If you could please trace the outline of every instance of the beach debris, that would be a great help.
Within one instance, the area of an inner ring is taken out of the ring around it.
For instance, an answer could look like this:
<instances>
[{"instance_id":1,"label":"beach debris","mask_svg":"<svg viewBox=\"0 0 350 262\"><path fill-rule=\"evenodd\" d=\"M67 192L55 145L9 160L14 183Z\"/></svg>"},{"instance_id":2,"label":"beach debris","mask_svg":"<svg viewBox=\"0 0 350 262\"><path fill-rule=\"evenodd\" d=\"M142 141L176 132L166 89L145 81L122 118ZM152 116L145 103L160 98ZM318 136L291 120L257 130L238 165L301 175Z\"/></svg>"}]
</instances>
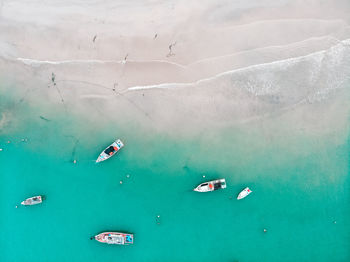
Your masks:
<instances>
[{"instance_id":1,"label":"beach debris","mask_svg":"<svg viewBox=\"0 0 350 262\"><path fill-rule=\"evenodd\" d=\"M127 58L129 54L127 52L126 57L125 55L123 62L122 60L122 64L125 64L127 60Z\"/></svg>"},{"instance_id":2,"label":"beach debris","mask_svg":"<svg viewBox=\"0 0 350 262\"><path fill-rule=\"evenodd\" d=\"M93 42L95 42L95 41L97 37L97 36L96 34L93 38Z\"/></svg>"},{"instance_id":3,"label":"beach debris","mask_svg":"<svg viewBox=\"0 0 350 262\"><path fill-rule=\"evenodd\" d=\"M8 144L12 142L10 141L9 139L7 142Z\"/></svg>"},{"instance_id":4,"label":"beach debris","mask_svg":"<svg viewBox=\"0 0 350 262\"><path fill-rule=\"evenodd\" d=\"M56 85L56 84L55 80L56 76L52 71L51 80L52 82L56 88L57 91L61 99L62 103L64 103L64 100L60 90ZM48 87L50 87L49 85Z\"/></svg>"},{"instance_id":5,"label":"beach debris","mask_svg":"<svg viewBox=\"0 0 350 262\"><path fill-rule=\"evenodd\" d=\"M158 35L157 33L155 34L153 39L156 39Z\"/></svg>"},{"instance_id":6,"label":"beach debris","mask_svg":"<svg viewBox=\"0 0 350 262\"><path fill-rule=\"evenodd\" d=\"M126 177L129 178L130 176L131 175L127 174Z\"/></svg>"},{"instance_id":7,"label":"beach debris","mask_svg":"<svg viewBox=\"0 0 350 262\"><path fill-rule=\"evenodd\" d=\"M112 90L112 91L116 92L116 88L118 85L118 83L114 83Z\"/></svg>"},{"instance_id":8,"label":"beach debris","mask_svg":"<svg viewBox=\"0 0 350 262\"><path fill-rule=\"evenodd\" d=\"M1 151L4 149L0 148L0 152Z\"/></svg>"},{"instance_id":9,"label":"beach debris","mask_svg":"<svg viewBox=\"0 0 350 262\"><path fill-rule=\"evenodd\" d=\"M16 208L18 208L17 204L15 207Z\"/></svg>"},{"instance_id":10,"label":"beach debris","mask_svg":"<svg viewBox=\"0 0 350 262\"><path fill-rule=\"evenodd\" d=\"M265 234L267 231L267 229L264 228L263 231Z\"/></svg>"},{"instance_id":11,"label":"beach debris","mask_svg":"<svg viewBox=\"0 0 350 262\"><path fill-rule=\"evenodd\" d=\"M52 72L51 80L54 85L56 85L55 79L56 75Z\"/></svg>"},{"instance_id":12,"label":"beach debris","mask_svg":"<svg viewBox=\"0 0 350 262\"><path fill-rule=\"evenodd\" d=\"M51 120L46 118L42 116L38 116L41 117L39 118L45 121L51 121Z\"/></svg>"},{"instance_id":13,"label":"beach debris","mask_svg":"<svg viewBox=\"0 0 350 262\"><path fill-rule=\"evenodd\" d=\"M175 56L175 53L172 52L172 48L176 45L177 42L175 42L169 45L169 54L168 52L167 57L174 56Z\"/></svg>"},{"instance_id":14,"label":"beach debris","mask_svg":"<svg viewBox=\"0 0 350 262\"><path fill-rule=\"evenodd\" d=\"M204 178L205 178L205 175L201 176Z\"/></svg>"},{"instance_id":15,"label":"beach debris","mask_svg":"<svg viewBox=\"0 0 350 262\"><path fill-rule=\"evenodd\" d=\"M73 163L76 164L77 162L77 160L73 160Z\"/></svg>"},{"instance_id":16,"label":"beach debris","mask_svg":"<svg viewBox=\"0 0 350 262\"><path fill-rule=\"evenodd\" d=\"M123 184L123 182L124 181L120 180L120 184Z\"/></svg>"}]
</instances>

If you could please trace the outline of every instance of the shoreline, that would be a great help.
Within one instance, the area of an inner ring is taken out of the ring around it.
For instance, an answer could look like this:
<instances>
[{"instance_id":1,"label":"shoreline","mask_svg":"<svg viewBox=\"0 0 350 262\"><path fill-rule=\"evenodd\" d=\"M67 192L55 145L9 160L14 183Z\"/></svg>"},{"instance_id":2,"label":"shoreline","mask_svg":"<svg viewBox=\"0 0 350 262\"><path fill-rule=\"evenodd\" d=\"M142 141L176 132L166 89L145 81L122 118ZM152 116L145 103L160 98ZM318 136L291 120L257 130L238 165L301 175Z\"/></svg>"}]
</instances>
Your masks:
<instances>
[{"instance_id":1,"label":"shoreline","mask_svg":"<svg viewBox=\"0 0 350 262\"><path fill-rule=\"evenodd\" d=\"M108 121L118 121L124 117L144 126L151 125L166 132L175 133L183 130L199 132L209 126L218 127L243 124L266 117L306 110L305 113L315 118L322 118L329 106L334 108L332 99L344 93L349 88L350 34L350 19L346 16L347 4L342 7L326 1L322 7L312 0L304 3L287 2L269 3L263 8L255 3L230 5L224 0L219 3L203 2L179 2L161 4L157 1L140 6L138 1L130 3L107 1L102 7L98 2L83 4L79 10L80 0L71 4L68 9L62 2L46 6L36 2L17 0L10 3L4 2L0 18L0 28L4 33L0 45L0 78L11 85L21 97L35 104L62 106L62 110L74 112L97 121L102 117L101 123ZM340 124L344 120L348 105L331 112ZM79 23L79 30L72 32L71 23ZM298 113L299 119L292 120L305 124L302 115ZM144 12L149 7L156 7L150 15ZM313 109L319 106L323 109L318 112ZM225 7L232 11L232 15L224 16L229 13ZM127 13L135 13L132 20ZM52 16L48 15L47 10L52 11ZM73 19L66 19L71 14Z\"/></svg>"}]
</instances>

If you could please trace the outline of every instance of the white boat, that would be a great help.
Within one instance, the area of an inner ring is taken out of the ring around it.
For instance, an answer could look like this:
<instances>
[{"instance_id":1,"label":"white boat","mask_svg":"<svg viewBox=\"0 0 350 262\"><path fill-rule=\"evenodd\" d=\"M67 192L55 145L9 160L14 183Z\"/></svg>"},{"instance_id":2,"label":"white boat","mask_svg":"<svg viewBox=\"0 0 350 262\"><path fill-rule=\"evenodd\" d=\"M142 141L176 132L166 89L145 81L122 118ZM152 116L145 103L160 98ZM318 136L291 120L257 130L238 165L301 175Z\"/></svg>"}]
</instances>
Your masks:
<instances>
[{"instance_id":1,"label":"white boat","mask_svg":"<svg viewBox=\"0 0 350 262\"><path fill-rule=\"evenodd\" d=\"M124 146L123 142L119 139L118 139L114 142L104 150L102 152L99 156L96 161L96 163L107 160L108 159L114 155Z\"/></svg>"},{"instance_id":2,"label":"white boat","mask_svg":"<svg viewBox=\"0 0 350 262\"><path fill-rule=\"evenodd\" d=\"M195 188L194 191L201 192L209 192L214 191L219 189L223 189L226 188L226 183L225 179L217 179L219 180L215 180L202 183Z\"/></svg>"},{"instance_id":3,"label":"white boat","mask_svg":"<svg viewBox=\"0 0 350 262\"><path fill-rule=\"evenodd\" d=\"M103 243L111 244L124 245L129 245L133 244L133 240L134 238L133 234L116 232L104 232L95 236L95 239L100 242Z\"/></svg>"},{"instance_id":4,"label":"white boat","mask_svg":"<svg viewBox=\"0 0 350 262\"><path fill-rule=\"evenodd\" d=\"M244 198L250 194L251 193L253 192L248 188L250 187L246 187L245 189L240 192L237 198L239 200Z\"/></svg>"},{"instance_id":5,"label":"white boat","mask_svg":"<svg viewBox=\"0 0 350 262\"><path fill-rule=\"evenodd\" d=\"M42 203L42 196L36 196L28 198L20 203L22 204L20 205L34 205Z\"/></svg>"}]
</instances>

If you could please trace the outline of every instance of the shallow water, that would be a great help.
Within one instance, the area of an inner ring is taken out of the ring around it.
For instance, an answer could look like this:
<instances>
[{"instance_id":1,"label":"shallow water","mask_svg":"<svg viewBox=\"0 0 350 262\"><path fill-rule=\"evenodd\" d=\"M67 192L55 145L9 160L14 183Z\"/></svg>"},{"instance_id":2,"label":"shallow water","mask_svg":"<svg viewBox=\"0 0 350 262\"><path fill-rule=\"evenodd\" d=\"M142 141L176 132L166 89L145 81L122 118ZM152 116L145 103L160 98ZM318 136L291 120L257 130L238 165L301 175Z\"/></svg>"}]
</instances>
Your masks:
<instances>
[{"instance_id":1,"label":"shallow water","mask_svg":"<svg viewBox=\"0 0 350 262\"><path fill-rule=\"evenodd\" d=\"M346 261L350 258L349 245L350 216L349 201L349 136L347 128L314 135L283 126L284 116L268 120L264 124L264 131L258 122L219 130L209 128L193 137L176 137L138 126L135 122L124 127L114 123L102 128L86 119L59 111L55 113L23 103L14 103L14 98L1 96L0 112L11 112L13 120L3 127L0 136L0 179L1 205L0 230L1 261L217 261ZM131 232L135 234L135 244L131 246L108 246L89 239L93 235L106 230ZM99 153L115 138L121 138L126 146L113 158L100 164L93 163ZM222 177L226 178L228 189L205 194L196 193L191 190L201 182ZM46 199L42 205L15 208L23 199L38 194L45 195ZM244 200L236 201L236 195L247 185L254 191ZM160 214L159 226L156 218ZM29 140L22 142L23 137Z\"/></svg>"}]
</instances>

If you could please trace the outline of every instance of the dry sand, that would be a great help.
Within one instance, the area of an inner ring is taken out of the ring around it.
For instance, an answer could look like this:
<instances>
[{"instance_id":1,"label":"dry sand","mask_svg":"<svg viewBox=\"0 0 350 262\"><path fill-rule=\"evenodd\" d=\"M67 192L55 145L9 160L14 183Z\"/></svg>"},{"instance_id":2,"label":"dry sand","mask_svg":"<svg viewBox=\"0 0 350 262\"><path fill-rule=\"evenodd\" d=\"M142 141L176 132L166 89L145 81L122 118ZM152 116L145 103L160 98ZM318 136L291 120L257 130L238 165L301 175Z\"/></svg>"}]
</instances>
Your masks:
<instances>
[{"instance_id":1,"label":"dry sand","mask_svg":"<svg viewBox=\"0 0 350 262\"><path fill-rule=\"evenodd\" d=\"M133 121L154 126L160 129L177 132L181 130L202 130L210 126L227 126L284 115L303 126L307 123L313 131L322 127L309 119L327 120L324 125L343 126L348 116L349 103L343 101L350 87L350 1L313 0L301 1L137 1L53 1L49 2L16 0L12 1L1 0L0 5L0 81L14 87L20 98L39 105L46 103L59 106L68 113L77 113L94 120Z\"/></svg>"}]
</instances>

